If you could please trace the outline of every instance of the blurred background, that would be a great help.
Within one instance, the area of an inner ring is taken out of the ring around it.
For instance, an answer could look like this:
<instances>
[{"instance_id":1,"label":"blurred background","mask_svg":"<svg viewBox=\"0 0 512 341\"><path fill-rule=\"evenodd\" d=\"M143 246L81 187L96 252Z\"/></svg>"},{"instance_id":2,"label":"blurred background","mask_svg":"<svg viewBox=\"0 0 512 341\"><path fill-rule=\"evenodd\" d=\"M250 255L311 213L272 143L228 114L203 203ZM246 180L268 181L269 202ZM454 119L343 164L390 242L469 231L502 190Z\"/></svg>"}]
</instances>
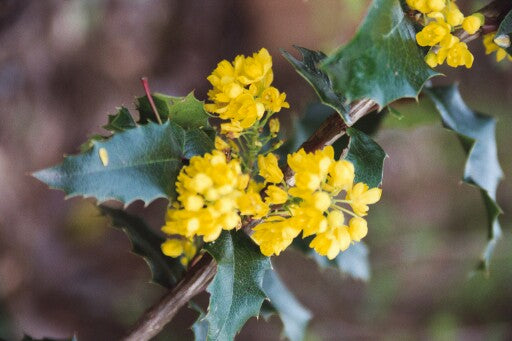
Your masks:
<instances>
[{"instance_id":1,"label":"blurred background","mask_svg":"<svg viewBox=\"0 0 512 341\"><path fill-rule=\"evenodd\" d=\"M166 291L148 282L149 272L143 260L130 253L130 244L123 233L108 226L108 221L100 216L92 201L79 198L64 200L64 193L48 189L28 173L61 162L63 154L74 154L90 134L106 132L99 127L106 123L106 115L122 105L134 110L133 97L144 94L139 79L148 75L152 90L179 96L195 90L197 98L204 98L209 86L205 78L222 58L231 60L238 54L249 54L266 46L274 57L275 85L287 94L292 109L279 113L284 122L303 114L307 106L316 100L314 93L280 55L279 48L291 50L293 44L329 53L352 37L370 1L354 0L267 0L252 1L226 0L131 0L0 0L0 339L17 340L25 333L37 337L67 337L76 332L80 340L116 340ZM375 138L386 152L383 200L372 208L369 218L370 232L367 238L373 275L368 283L345 278L335 271L318 269L312 261L291 250L274 261L287 285L313 314L307 340L374 339L391 340L512 340L512 240L511 236L512 182L506 178L498 188L498 200L504 210L501 220L505 235L498 246L488 279L484 275L469 276L486 242L486 224L484 208L478 190L460 183L465 160L463 151L454 134L442 128L430 102L407 101L394 105L406 118L385 117ZM477 58L472 69L440 69L448 76L434 81L441 85L459 81L463 97L475 109L499 118L497 134L499 157L506 176L512 171L511 101L512 95L512 62L495 63L494 56L485 56L480 40L469 46ZM239 336L239 340L279 340L281 327L277 317L267 321L251 319ZM158 340L192 340L189 328L196 314L184 308ZM144 210L140 203L131 204L130 211L145 216L157 230L162 223L166 201L157 201ZM484 5L485 1L458 1L467 13ZM208 302L204 293L199 301Z\"/></svg>"}]
</instances>

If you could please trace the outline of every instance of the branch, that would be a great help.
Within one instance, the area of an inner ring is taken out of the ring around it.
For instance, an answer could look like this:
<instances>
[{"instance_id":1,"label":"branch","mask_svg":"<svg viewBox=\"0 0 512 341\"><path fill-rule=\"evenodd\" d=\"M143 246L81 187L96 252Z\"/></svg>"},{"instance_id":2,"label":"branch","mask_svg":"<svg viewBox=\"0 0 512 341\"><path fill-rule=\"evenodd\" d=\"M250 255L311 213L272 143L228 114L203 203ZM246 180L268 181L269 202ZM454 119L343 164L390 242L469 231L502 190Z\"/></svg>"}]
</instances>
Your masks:
<instances>
[{"instance_id":1,"label":"branch","mask_svg":"<svg viewBox=\"0 0 512 341\"><path fill-rule=\"evenodd\" d=\"M149 340L157 335L173 318L179 310L182 307L195 296L205 290L210 281L212 280L216 272L216 265L209 253L205 253L186 273L183 279L155 305L145 312L142 317L123 340L126 341L140 341Z\"/></svg>"},{"instance_id":2,"label":"branch","mask_svg":"<svg viewBox=\"0 0 512 341\"><path fill-rule=\"evenodd\" d=\"M216 272L216 267L212 257L206 252L199 261L188 270L184 278L167 294L154 306L145 313L133 328L124 341L143 341L148 340L157 335L164 327L189 300L206 289ZM347 126L339 114L333 112L322 124L301 146L307 152L312 152L332 144L346 133ZM506 13L512 9L512 3L508 0L497 0L478 11L486 17L486 22L483 28L473 35L469 35L464 31L455 33L464 42L469 42L477 38L482 34L497 30L500 22ZM370 99L362 99L352 104L349 114L354 122L378 109L378 105ZM293 171L288 167L283 170L286 182L291 186L294 182Z\"/></svg>"}]
</instances>

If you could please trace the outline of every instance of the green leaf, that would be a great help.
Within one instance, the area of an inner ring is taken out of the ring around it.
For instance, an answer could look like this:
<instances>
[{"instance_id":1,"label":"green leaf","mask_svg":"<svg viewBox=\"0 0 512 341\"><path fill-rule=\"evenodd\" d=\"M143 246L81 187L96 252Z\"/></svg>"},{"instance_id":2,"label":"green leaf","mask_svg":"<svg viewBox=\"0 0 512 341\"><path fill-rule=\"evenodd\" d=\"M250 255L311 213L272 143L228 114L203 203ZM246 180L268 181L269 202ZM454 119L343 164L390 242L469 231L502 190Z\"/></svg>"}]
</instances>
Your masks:
<instances>
[{"instance_id":1,"label":"green leaf","mask_svg":"<svg viewBox=\"0 0 512 341\"><path fill-rule=\"evenodd\" d=\"M152 281L164 287L169 288L174 287L181 278L185 270L178 259L166 256L161 252L161 245L165 240L165 238L154 232L141 218L127 213L122 210L111 208L101 204L99 207L102 214L111 217L113 226L123 231L131 241L132 245L132 252L142 257L148 265L152 274Z\"/></svg>"},{"instance_id":2,"label":"green leaf","mask_svg":"<svg viewBox=\"0 0 512 341\"><path fill-rule=\"evenodd\" d=\"M208 115L204 109L204 102L200 101L196 99L193 92L192 92L185 97L175 97L157 93L152 95L154 102L162 121L169 119L186 129L200 128L209 127L208 119ZM136 103L140 116L140 122L144 123L148 121L152 121L156 122L155 116L146 95L138 98Z\"/></svg>"},{"instance_id":3,"label":"green leaf","mask_svg":"<svg viewBox=\"0 0 512 341\"><path fill-rule=\"evenodd\" d=\"M189 158L197 154L203 154L213 149L213 143L204 132L198 130L186 131L174 122L167 121L162 125L151 123L118 133L105 141L95 141L93 147L83 154L65 157L63 164L39 171L33 174L37 178L53 188L64 190L68 197L78 196L95 197L100 203L112 199L120 201L127 205L136 200L142 200L146 205L158 198L168 198L172 200L175 196L175 184L176 178L183 164L183 158ZM108 155L108 165L103 162L99 154L100 149L104 149Z\"/></svg>"},{"instance_id":4,"label":"green leaf","mask_svg":"<svg viewBox=\"0 0 512 341\"><path fill-rule=\"evenodd\" d=\"M386 154L378 144L374 141L369 136L354 128L348 128L346 133L350 136L350 140L347 154L345 158L354 164L356 176L355 178L355 182L365 182L370 188L379 186L382 182L383 170L383 165Z\"/></svg>"},{"instance_id":5,"label":"green leaf","mask_svg":"<svg viewBox=\"0 0 512 341\"><path fill-rule=\"evenodd\" d=\"M327 58L321 67L330 77L336 91L345 95L348 102L364 98L372 99L382 107L400 98L409 97L416 98L424 83L429 79L439 74L428 67L424 60L424 53L415 40L415 28L401 8L400 0L374 0L362 25L355 36L349 43Z\"/></svg>"},{"instance_id":6,"label":"green leaf","mask_svg":"<svg viewBox=\"0 0 512 341\"><path fill-rule=\"evenodd\" d=\"M262 289L263 281L266 272L271 267L269 258L262 255L259 249L254 243L243 231L235 232L224 231L216 241L205 245L206 250L213 256L217 263L217 273L207 290L210 294L210 302L207 315L205 319L209 324L208 340L232 340L240 329L250 317L259 315L261 305L266 296Z\"/></svg>"},{"instance_id":7,"label":"green leaf","mask_svg":"<svg viewBox=\"0 0 512 341\"><path fill-rule=\"evenodd\" d=\"M508 47L504 46L505 49L509 55L512 55L512 45L510 45L510 41L512 41L512 10L508 12L508 13L504 18L500 24L500 25L496 33L496 37L504 36L504 35L508 36L509 45Z\"/></svg>"},{"instance_id":8,"label":"green leaf","mask_svg":"<svg viewBox=\"0 0 512 341\"><path fill-rule=\"evenodd\" d=\"M202 308L194 302L193 301L189 301L189 308L193 309L199 313L199 315L197 319L191 327L192 330L194 335L194 340L197 341L203 341L207 339L208 329L208 323L205 319L206 315Z\"/></svg>"},{"instance_id":9,"label":"green leaf","mask_svg":"<svg viewBox=\"0 0 512 341\"><path fill-rule=\"evenodd\" d=\"M367 245L363 242L354 243L345 251L340 253L335 259L331 260L324 256L321 256L308 246L312 239L312 237L303 239L300 237L293 240L293 246L315 261L321 268L331 268L339 270L342 273L351 276L352 278L364 281L368 281L371 273L370 264L368 255L369 253Z\"/></svg>"},{"instance_id":10,"label":"green leaf","mask_svg":"<svg viewBox=\"0 0 512 341\"><path fill-rule=\"evenodd\" d=\"M318 65L326 58L326 55L322 52L310 50L302 47L294 46L302 56L302 61L300 61L284 50L281 51L284 57L293 65L295 69L313 88L319 97L322 103L330 107L340 114L343 120L349 125L353 123L350 116L348 114L350 108L345 102L347 101L342 94L333 89L331 80L329 78L326 73L319 69Z\"/></svg>"},{"instance_id":11,"label":"green leaf","mask_svg":"<svg viewBox=\"0 0 512 341\"><path fill-rule=\"evenodd\" d=\"M284 334L290 341L299 341L303 340L307 326L311 318L310 312L301 305L281 280L275 270L270 269L266 271L263 281L263 290L270 301L271 305L282 321L284 328Z\"/></svg>"},{"instance_id":12,"label":"green leaf","mask_svg":"<svg viewBox=\"0 0 512 341\"><path fill-rule=\"evenodd\" d=\"M130 113L128 109L124 107L120 107L115 115L109 115L107 124L102 127L105 129L114 132L121 132L125 130L135 128L137 124Z\"/></svg>"},{"instance_id":13,"label":"green leaf","mask_svg":"<svg viewBox=\"0 0 512 341\"><path fill-rule=\"evenodd\" d=\"M468 156L464 171L463 181L480 189L483 197L488 217L488 243L482 255L479 269L487 270L496 244L501 235L501 228L497 217L502 212L496 201L496 189L503 175L498 159L495 134L496 120L491 117L472 111L463 100L456 85L425 89L425 93L430 97L442 118L444 124L447 128L456 132Z\"/></svg>"}]
</instances>

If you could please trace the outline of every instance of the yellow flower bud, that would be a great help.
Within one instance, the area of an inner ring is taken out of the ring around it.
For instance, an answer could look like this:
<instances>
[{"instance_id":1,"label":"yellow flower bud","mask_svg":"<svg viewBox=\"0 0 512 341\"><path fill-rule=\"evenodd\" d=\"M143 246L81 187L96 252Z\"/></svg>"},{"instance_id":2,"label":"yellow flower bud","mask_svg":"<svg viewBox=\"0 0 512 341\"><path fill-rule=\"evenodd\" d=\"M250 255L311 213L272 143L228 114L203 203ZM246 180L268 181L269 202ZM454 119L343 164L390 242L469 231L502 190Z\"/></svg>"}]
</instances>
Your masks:
<instances>
[{"instance_id":1,"label":"yellow flower bud","mask_svg":"<svg viewBox=\"0 0 512 341\"><path fill-rule=\"evenodd\" d=\"M474 14L465 18L464 19L462 23L462 27L467 33L471 34L475 34L480 28L483 24L481 16L477 15Z\"/></svg>"},{"instance_id":2,"label":"yellow flower bud","mask_svg":"<svg viewBox=\"0 0 512 341\"><path fill-rule=\"evenodd\" d=\"M288 199L288 195L286 191L279 187L274 185L270 185L265 192L266 196L265 202L270 205L274 205L281 204L285 203Z\"/></svg>"},{"instance_id":3,"label":"yellow flower bud","mask_svg":"<svg viewBox=\"0 0 512 341\"><path fill-rule=\"evenodd\" d=\"M277 118L273 118L269 121L269 125L270 133L274 136L276 136L280 129L280 123L278 119Z\"/></svg>"},{"instance_id":4,"label":"yellow flower bud","mask_svg":"<svg viewBox=\"0 0 512 341\"><path fill-rule=\"evenodd\" d=\"M270 152L267 156L259 155L258 158L258 162L259 174L264 178L266 182L273 183L280 183L283 179L283 174L280 168L279 168L277 159L275 155Z\"/></svg>"},{"instance_id":5,"label":"yellow flower bud","mask_svg":"<svg viewBox=\"0 0 512 341\"><path fill-rule=\"evenodd\" d=\"M367 235L368 230L367 225L367 223L365 219L357 217L355 217L349 220L349 231L351 239L358 242Z\"/></svg>"}]
</instances>

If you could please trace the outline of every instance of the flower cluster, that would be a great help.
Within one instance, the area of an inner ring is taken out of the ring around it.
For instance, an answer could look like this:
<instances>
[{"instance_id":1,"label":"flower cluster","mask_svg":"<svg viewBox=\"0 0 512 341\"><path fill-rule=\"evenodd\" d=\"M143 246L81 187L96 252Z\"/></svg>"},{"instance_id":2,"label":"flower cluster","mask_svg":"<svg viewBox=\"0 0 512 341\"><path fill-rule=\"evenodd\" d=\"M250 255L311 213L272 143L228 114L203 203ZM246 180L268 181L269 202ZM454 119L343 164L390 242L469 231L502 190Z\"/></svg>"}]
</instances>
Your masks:
<instances>
[{"instance_id":1,"label":"flower cluster","mask_svg":"<svg viewBox=\"0 0 512 341\"><path fill-rule=\"evenodd\" d=\"M485 47L486 54L490 54L496 51L496 61L499 62L506 58L512 62L512 56L508 54L506 50L499 45L506 46L510 46L510 39L506 34L503 38L499 37L496 37L496 32L490 32L492 33L485 34L483 38L483 43ZM500 39L506 40L503 43ZM496 44L500 42L500 45Z\"/></svg>"},{"instance_id":2,"label":"flower cluster","mask_svg":"<svg viewBox=\"0 0 512 341\"><path fill-rule=\"evenodd\" d=\"M421 46L427 46L432 47L425 57L426 63L431 67L435 67L446 62L450 67L466 66L466 68L471 68L474 60L473 56L469 50L466 43L461 42L459 38L452 34L457 29L461 28L469 34L473 34L477 32L484 23L485 18L481 14L477 13L465 17L456 4L454 0L407 0L407 3L411 9L418 11L422 14L424 27L416 36L417 43Z\"/></svg>"},{"instance_id":3,"label":"flower cluster","mask_svg":"<svg viewBox=\"0 0 512 341\"><path fill-rule=\"evenodd\" d=\"M283 108L289 108L289 104L285 101L286 97L285 93L280 93L275 87L271 86L273 80L272 59L266 48L262 48L259 52L254 53L252 57L247 57L240 55L231 63L226 60L220 62L217 67L207 79L213 87L208 93L208 97L211 102L204 106L207 111L217 115L228 122L221 124L222 133L232 137L238 137L241 132L253 126L257 121L262 119L266 111L273 113L278 112Z\"/></svg>"},{"instance_id":4,"label":"flower cluster","mask_svg":"<svg viewBox=\"0 0 512 341\"><path fill-rule=\"evenodd\" d=\"M238 160L228 160L223 152L215 150L211 153L207 153L202 156L195 156L190 159L189 165L183 167L178 176L176 184L177 200L168 210L165 224L162 229L166 234L179 236L183 240L193 243L194 237L202 237L203 241L208 242L217 239L222 230L230 230L240 225L241 221L238 211L238 198L243 195L249 181L249 176L242 173L240 164ZM183 253L187 255L186 248L179 245L173 238L162 245L163 252L169 256L176 257Z\"/></svg>"},{"instance_id":5,"label":"flower cluster","mask_svg":"<svg viewBox=\"0 0 512 341\"><path fill-rule=\"evenodd\" d=\"M367 234L367 223L363 218L367 213L369 204L377 203L382 191L378 188L369 189L365 183L354 183L354 166L347 160L334 160L334 149L330 146L313 153L306 153L303 149L287 156L287 164L294 173L295 185L289 186L285 181L283 172L273 151L283 143L279 140L269 147L269 142L276 140L280 127L279 120L271 116L289 104L285 102L285 94L270 86L273 77L271 57L264 48L251 57L237 56L233 62L222 61L208 78L213 87L208 96L213 103L206 104L205 109L230 122L221 123L220 134L215 137L215 151L192 157L187 165L181 169L176 182L177 200L168 208L165 225L161 229L170 236L162 245L162 253L175 258L179 257L185 266L194 255L201 244L216 240L223 230L237 229L249 222L260 223L251 230L252 238L265 256L278 255L285 249L302 233L302 238L311 237L310 247L331 259L349 247L351 243L360 241ZM353 216L346 223L345 215Z\"/></svg>"},{"instance_id":6,"label":"flower cluster","mask_svg":"<svg viewBox=\"0 0 512 341\"><path fill-rule=\"evenodd\" d=\"M380 199L381 191L378 187L370 189L365 183L354 183L355 172L353 164L346 160L334 160L334 149L329 146L322 150L312 153L307 153L302 149L296 153L288 155L288 165L295 173L295 185L287 190L288 198L284 200L285 196L280 192L278 203L287 203L283 208L272 213L270 217L263 223L254 228L253 240L259 245L263 254L268 256L277 255L291 244L293 240L302 232L302 238L315 235L309 246L318 253L332 259L349 247L351 243L360 241L367 233L367 222L362 217L367 214L369 204L375 203ZM345 214L353 216L346 225ZM270 187L266 193L269 198Z\"/></svg>"}]
</instances>

